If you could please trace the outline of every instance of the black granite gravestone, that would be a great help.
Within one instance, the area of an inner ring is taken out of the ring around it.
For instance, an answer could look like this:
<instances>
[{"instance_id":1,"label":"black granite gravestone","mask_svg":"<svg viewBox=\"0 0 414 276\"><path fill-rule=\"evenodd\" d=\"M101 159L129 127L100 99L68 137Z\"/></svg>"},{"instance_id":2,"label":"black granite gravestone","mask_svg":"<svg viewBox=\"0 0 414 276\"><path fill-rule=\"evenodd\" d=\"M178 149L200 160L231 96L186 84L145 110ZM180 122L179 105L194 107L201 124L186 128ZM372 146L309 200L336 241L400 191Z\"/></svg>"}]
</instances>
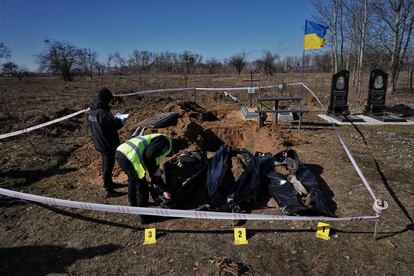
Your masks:
<instances>
[{"instance_id":1,"label":"black granite gravestone","mask_svg":"<svg viewBox=\"0 0 414 276\"><path fill-rule=\"evenodd\" d=\"M364 114L375 119L380 120L386 122L405 122L406 120L398 117L385 114L386 107L385 103L387 86L388 74L380 69L376 69L371 71L370 75L368 96L367 103L364 110Z\"/></svg>"},{"instance_id":2,"label":"black granite gravestone","mask_svg":"<svg viewBox=\"0 0 414 276\"><path fill-rule=\"evenodd\" d=\"M379 115L383 115L386 108L385 101L387 85L388 74L383 71L379 69L371 70L369 84L368 98L367 103L365 107L364 113L367 113Z\"/></svg>"},{"instance_id":3,"label":"black granite gravestone","mask_svg":"<svg viewBox=\"0 0 414 276\"><path fill-rule=\"evenodd\" d=\"M328 108L328 115L340 121L344 121L363 122L364 120L360 118L355 116L349 115L348 105L347 100L348 102L348 93L349 75L349 71L345 70L341 70L341 71L333 75L332 79L331 92L330 104Z\"/></svg>"}]
</instances>

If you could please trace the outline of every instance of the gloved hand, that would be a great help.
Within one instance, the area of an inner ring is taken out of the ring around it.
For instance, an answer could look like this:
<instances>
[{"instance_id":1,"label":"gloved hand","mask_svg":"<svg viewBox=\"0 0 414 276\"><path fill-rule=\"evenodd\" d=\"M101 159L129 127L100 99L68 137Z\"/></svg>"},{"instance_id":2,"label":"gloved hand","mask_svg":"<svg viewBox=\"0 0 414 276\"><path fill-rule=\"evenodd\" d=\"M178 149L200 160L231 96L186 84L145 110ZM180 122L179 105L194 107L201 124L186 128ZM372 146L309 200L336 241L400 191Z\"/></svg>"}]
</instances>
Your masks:
<instances>
[{"instance_id":1,"label":"gloved hand","mask_svg":"<svg viewBox=\"0 0 414 276\"><path fill-rule=\"evenodd\" d=\"M164 196L162 197L168 200L172 199L171 198L171 194L169 192L165 191L162 196Z\"/></svg>"},{"instance_id":2,"label":"gloved hand","mask_svg":"<svg viewBox=\"0 0 414 276\"><path fill-rule=\"evenodd\" d=\"M152 179L152 183L161 190L164 191L168 190L167 189L166 185L163 180L161 176L153 176Z\"/></svg>"}]
</instances>

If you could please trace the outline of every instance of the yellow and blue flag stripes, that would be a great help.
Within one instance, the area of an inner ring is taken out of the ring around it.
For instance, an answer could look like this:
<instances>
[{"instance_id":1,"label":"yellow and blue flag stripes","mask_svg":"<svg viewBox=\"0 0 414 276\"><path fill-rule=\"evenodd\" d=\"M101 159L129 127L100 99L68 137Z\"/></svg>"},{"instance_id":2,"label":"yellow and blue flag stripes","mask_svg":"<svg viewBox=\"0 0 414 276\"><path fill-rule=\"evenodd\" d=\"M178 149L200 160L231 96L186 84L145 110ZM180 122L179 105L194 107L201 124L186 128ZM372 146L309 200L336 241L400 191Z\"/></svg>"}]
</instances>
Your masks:
<instances>
[{"instance_id":1,"label":"yellow and blue flag stripes","mask_svg":"<svg viewBox=\"0 0 414 276\"><path fill-rule=\"evenodd\" d=\"M324 26L314 22L306 20L305 23L304 47L304 50L317 49L322 48L324 45L326 40L324 38L326 33L327 27Z\"/></svg>"}]
</instances>

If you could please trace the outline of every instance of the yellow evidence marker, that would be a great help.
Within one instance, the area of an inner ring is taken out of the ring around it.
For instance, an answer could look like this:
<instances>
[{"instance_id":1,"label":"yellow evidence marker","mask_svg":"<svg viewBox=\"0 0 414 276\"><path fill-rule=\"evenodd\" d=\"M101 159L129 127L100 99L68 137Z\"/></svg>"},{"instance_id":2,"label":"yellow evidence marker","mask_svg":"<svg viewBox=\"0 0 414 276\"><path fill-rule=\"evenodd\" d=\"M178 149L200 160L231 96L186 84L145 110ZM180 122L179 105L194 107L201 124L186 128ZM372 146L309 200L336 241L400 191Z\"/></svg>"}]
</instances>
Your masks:
<instances>
[{"instance_id":1,"label":"yellow evidence marker","mask_svg":"<svg viewBox=\"0 0 414 276\"><path fill-rule=\"evenodd\" d=\"M145 229L144 238L144 244L146 245L155 244L157 242L156 237L156 229L154 228L147 228L149 229Z\"/></svg>"},{"instance_id":2,"label":"yellow evidence marker","mask_svg":"<svg viewBox=\"0 0 414 276\"><path fill-rule=\"evenodd\" d=\"M234 228L234 244L237 245L244 245L248 244L248 241L246 237L246 228Z\"/></svg>"},{"instance_id":3,"label":"yellow evidence marker","mask_svg":"<svg viewBox=\"0 0 414 276\"><path fill-rule=\"evenodd\" d=\"M317 226L316 237L326 240L330 240L329 231L330 233L330 225L326 223L319 222Z\"/></svg>"}]
</instances>

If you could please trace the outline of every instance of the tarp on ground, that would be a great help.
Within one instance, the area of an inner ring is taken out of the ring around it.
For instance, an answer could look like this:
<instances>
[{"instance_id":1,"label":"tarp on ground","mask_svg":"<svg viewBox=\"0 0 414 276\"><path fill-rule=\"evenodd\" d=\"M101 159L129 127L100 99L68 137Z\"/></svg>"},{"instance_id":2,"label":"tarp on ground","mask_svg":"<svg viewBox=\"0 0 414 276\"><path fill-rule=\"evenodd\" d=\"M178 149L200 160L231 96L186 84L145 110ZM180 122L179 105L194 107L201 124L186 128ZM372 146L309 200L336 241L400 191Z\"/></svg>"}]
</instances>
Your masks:
<instances>
[{"instance_id":1,"label":"tarp on ground","mask_svg":"<svg viewBox=\"0 0 414 276\"><path fill-rule=\"evenodd\" d=\"M164 166L164 175L167 185L172 188L173 195L169 207L187 206L196 207L207 202L214 209L222 211L232 211L237 210L250 211L247 209L256 203L259 198L268 198L273 197L284 214L309 215L326 215L331 216L335 213L330 207L330 199L321 190L317 179L309 168L299 162L296 152L292 151L279 153L274 156L270 153L258 153L254 155L244 148L235 148L224 144L208 161L206 155L201 151L185 153L167 162ZM299 193L290 180L293 175L306 192L306 195ZM285 166L289 169L287 174L278 173L275 166ZM234 170L235 160L242 164L238 170Z\"/></svg>"}]
</instances>

